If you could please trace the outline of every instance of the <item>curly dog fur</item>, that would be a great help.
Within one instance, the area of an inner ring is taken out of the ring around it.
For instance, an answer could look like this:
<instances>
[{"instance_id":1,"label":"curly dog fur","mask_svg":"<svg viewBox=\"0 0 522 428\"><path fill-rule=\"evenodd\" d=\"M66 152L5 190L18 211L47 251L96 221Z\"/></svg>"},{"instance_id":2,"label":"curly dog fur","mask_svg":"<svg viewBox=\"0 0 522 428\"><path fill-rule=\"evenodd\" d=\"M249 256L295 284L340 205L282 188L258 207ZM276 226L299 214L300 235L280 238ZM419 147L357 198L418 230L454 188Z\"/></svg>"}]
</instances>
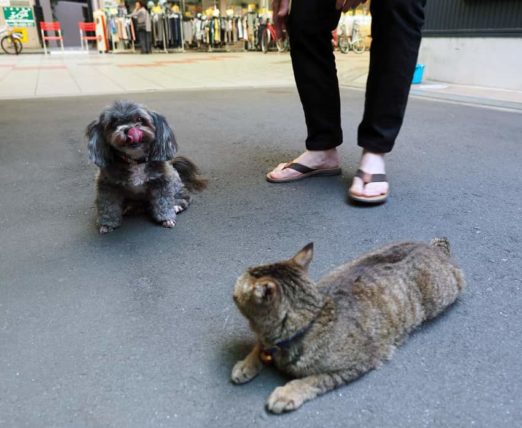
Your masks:
<instances>
[{"instance_id":1,"label":"curly dog fur","mask_svg":"<svg viewBox=\"0 0 522 428\"><path fill-rule=\"evenodd\" d=\"M206 186L206 180L200 178L198 169L188 158L176 157L177 145L173 130L163 116L137 103L126 101L118 101L102 111L98 119L89 124L86 131L90 159L100 168L97 180L97 223L100 233L108 233L121 225L123 215L135 202L146 203L154 220L168 229L176 225L176 215L187 208L191 201L190 192L203 190Z\"/></svg>"}]
</instances>

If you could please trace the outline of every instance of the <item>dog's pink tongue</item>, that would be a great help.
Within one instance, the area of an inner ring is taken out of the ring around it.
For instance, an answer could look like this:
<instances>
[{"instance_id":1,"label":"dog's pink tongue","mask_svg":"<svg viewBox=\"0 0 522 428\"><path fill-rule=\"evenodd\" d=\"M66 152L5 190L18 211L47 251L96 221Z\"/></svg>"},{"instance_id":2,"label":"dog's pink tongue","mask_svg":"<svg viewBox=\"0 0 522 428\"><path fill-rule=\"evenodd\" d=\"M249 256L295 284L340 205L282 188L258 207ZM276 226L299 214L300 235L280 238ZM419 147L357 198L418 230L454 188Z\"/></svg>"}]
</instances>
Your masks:
<instances>
[{"instance_id":1,"label":"dog's pink tongue","mask_svg":"<svg viewBox=\"0 0 522 428\"><path fill-rule=\"evenodd\" d=\"M141 142L143 136L143 132L138 128L137 127L133 127L128 131L127 135L129 139L132 143L137 143Z\"/></svg>"}]
</instances>

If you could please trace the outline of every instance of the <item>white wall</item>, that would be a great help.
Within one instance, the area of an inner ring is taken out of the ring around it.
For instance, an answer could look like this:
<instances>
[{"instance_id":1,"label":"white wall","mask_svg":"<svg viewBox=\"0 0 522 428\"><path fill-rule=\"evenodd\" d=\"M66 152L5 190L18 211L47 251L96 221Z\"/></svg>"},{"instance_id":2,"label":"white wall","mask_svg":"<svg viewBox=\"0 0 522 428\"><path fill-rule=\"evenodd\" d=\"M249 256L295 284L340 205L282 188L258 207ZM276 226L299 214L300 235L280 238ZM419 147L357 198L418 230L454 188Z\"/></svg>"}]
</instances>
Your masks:
<instances>
[{"instance_id":1,"label":"white wall","mask_svg":"<svg viewBox=\"0 0 522 428\"><path fill-rule=\"evenodd\" d=\"M522 90L522 38L435 38L425 37L422 42L418 62L425 64L424 79L460 84L518 90Z\"/></svg>"}]
</instances>

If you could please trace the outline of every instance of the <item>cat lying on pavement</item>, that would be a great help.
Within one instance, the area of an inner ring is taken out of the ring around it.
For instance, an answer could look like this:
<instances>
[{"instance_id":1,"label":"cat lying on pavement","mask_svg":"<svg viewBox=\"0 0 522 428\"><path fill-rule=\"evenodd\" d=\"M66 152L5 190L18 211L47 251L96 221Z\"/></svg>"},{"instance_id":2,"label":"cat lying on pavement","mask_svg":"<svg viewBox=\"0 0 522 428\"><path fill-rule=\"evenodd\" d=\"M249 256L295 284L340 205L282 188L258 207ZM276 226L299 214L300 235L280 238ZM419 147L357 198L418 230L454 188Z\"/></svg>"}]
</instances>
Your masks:
<instances>
[{"instance_id":1,"label":"cat lying on pavement","mask_svg":"<svg viewBox=\"0 0 522 428\"><path fill-rule=\"evenodd\" d=\"M233 367L231 378L234 383L241 384L250 381L261 371L263 364L273 363L278 369L296 379L274 390L268 399L267 407L270 412L279 413L297 409L306 401L351 381L364 373L377 367L392 356L394 349L407 337L408 333L425 321L435 317L455 301L466 285L462 272L450 258L449 243L446 239L435 239L430 244L411 242L393 244L377 250L339 267L315 283L308 277L307 270L313 256L313 244L308 244L291 259L277 263L250 268L236 281L234 299L240 311L248 320L258 340L250 354Z\"/></svg>"}]
</instances>

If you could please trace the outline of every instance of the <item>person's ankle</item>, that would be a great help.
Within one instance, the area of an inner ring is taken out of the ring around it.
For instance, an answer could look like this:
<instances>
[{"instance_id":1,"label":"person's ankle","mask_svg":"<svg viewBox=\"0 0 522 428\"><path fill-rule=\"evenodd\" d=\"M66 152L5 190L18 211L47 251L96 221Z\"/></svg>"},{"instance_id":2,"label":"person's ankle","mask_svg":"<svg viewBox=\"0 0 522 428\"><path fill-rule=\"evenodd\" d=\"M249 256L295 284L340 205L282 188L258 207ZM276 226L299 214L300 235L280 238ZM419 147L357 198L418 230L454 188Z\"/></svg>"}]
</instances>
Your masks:
<instances>
[{"instance_id":1,"label":"person's ankle","mask_svg":"<svg viewBox=\"0 0 522 428\"><path fill-rule=\"evenodd\" d=\"M334 149L322 150L307 150L306 153L307 155L316 160L321 161L338 160L338 153L336 148L332 148Z\"/></svg>"},{"instance_id":2,"label":"person's ankle","mask_svg":"<svg viewBox=\"0 0 522 428\"><path fill-rule=\"evenodd\" d=\"M385 155L385 153L383 152L374 152L367 149L363 149L362 154L362 156L368 155L371 156L375 156L384 157Z\"/></svg>"},{"instance_id":3,"label":"person's ankle","mask_svg":"<svg viewBox=\"0 0 522 428\"><path fill-rule=\"evenodd\" d=\"M375 173L385 173L385 162L384 157L385 153L377 153L371 152L365 149L362 154L360 162L360 168L365 172L374 174Z\"/></svg>"}]
</instances>

